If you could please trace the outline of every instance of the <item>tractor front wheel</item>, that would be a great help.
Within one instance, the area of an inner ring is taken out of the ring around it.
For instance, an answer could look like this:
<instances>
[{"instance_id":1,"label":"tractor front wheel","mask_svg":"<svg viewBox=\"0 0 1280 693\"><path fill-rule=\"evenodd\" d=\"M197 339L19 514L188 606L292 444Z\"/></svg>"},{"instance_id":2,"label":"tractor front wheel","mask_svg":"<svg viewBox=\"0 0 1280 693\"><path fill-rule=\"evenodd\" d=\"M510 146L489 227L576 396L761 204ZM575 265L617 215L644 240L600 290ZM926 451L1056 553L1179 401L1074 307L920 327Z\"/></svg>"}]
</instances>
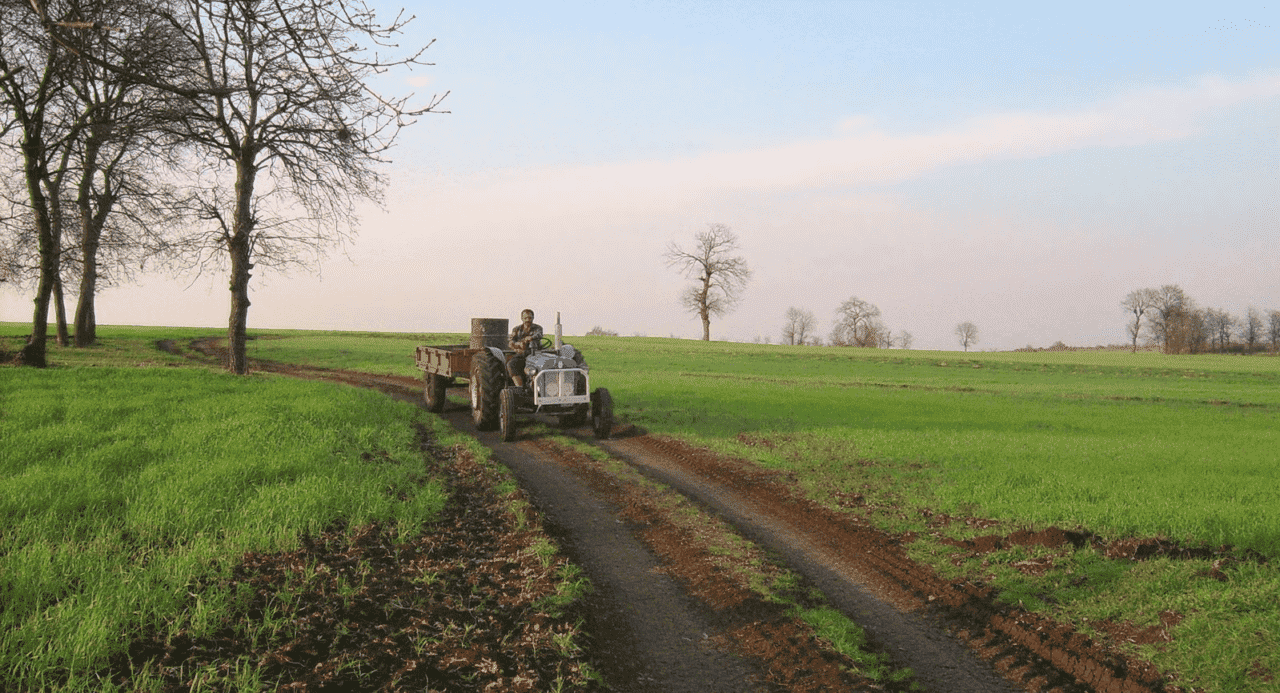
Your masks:
<instances>
[{"instance_id":1,"label":"tractor front wheel","mask_svg":"<svg viewBox=\"0 0 1280 693\"><path fill-rule=\"evenodd\" d=\"M501 437L504 442L513 442L516 437L516 408L515 404L520 388L510 387L503 389L500 394L499 423Z\"/></svg>"},{"instance_id":2,"label":"tractor front wheel","mask_svg":"<svg viewBox=\"0 0 1280 693\"><path fill-rule=\"evenodd\" d=\"M599 388L591 394L591 420L593 432L597 439L608 439L613 426L613 404L610 394L607 389Z\"/></svg>"}]
</instances>

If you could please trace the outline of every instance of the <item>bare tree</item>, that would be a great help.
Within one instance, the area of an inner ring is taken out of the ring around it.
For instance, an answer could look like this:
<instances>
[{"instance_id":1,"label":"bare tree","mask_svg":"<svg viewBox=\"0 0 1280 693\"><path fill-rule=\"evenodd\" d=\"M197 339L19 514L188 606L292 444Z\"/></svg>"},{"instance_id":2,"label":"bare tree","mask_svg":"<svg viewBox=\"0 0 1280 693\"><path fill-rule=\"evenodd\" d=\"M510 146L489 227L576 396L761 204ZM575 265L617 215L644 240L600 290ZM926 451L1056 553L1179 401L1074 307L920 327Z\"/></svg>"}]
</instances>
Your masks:
<instances>
[{"instance_id":1,"label":"bare tree","mask_svg":"<svg viewBox=\"0 0 1280 693\"><path fill-rule=\"evenodd\" d=\"M1156 300L1156 291L1152 289L1140 289L1130 292L1120 305L1133 315L1133 321L1126 326L1132 340L1132 350L1136 354L1137 346L1137 341L1142 331L1143 324L1142 320L1145 313L1152 307Z\"/></svg>"},{"instance_id":2,"label":"bare tree","mask_svg":"<svg viewBox=\"0 0 1280 693\"><path fill-rule=\"evenodd\" d=\"M20 153L26 209L20 214L32 234L29 246L37 260L37 287L31 333L18 355L17 363L38 367L47 365L46 354L49 306L60 271L61 240L55 210L57 195L51 202L50 189L56 189L55 179L59 180L59 162L80 123L60 118L57 102L64 92L67 68L76 58L49 37L29 6L14 0L0 0L0 100L5 108L3 132L7 140L14 143Z\"/></svg>"},{"instance_id":3,"label":"bare tree","mask_svg":"<svg viewBox=\"0 0 1280 693\"><path fill-rule=\"evenodd\" d=\"M56 311L59 343L65 345L68 332L62 285L78 286L76 344L83 345L94 341L93 299L96 288L99 249L107 219L128 187L121 173L129 168L122 161L134 133L138 124L132 113L152 100L138 93L137 83L93 67L108 61L137 74L162 75L177 61L164 48L163 36L147 27L157 5L147 0L0 0L5 22L0 27L0 62L17 66L0 70L6 105L20 134L26 192L21 201L15 253L19 259L17 273L35 276L37 299L32 331L19 362L43 365L49 301L51 297ZM109 254L123 261L137 260L132 243L108 242ZM130 169L146 179L156 167L149 165ZM143 222L135 227L153 234L159 225ZM125 34L122 39L107 39L113 31ZM63 245L64 231L73 242Z\"/></svg>"},{"instance_id":4,"label":"bare tree","mask_svg":"<svg viewBox=\"0 0 1280 693\"><path fill-rule=\"evenodd\" d=\"M1263 322L1261 312L1256 308L1251 306L1247 308L1245 318L1239 322L1240 331L1239 336L1245 345L1246 353L1252 353L1263 338Z\"/></svg>"},{"instance_id":5,"label":"bare tree","mask_svg":"<svg viewBox=\"0 0 1280 693\"><path fill-rule=\"evenodd\" d=\"M710 341L710 318L727 314L739 301L742 293L752 274L744 257L732 254L739 249L737 235L725 224L709 224L707 230L696 234L696 245L689 251L672 242L664 254L668 265L696 282L681 294L681 304L699 317L703 325L703 341Z\"/></svg>"},{"instance_id":6,"label":"bare tree","mask_svg":"<svg viewBox=\"0 0 1280 693\"><path fill-rule=\"evenodd\" d=\"M1193 300L1184 296L1181 301L1161 313L1163 352L1169 354L1193 354L1205 352L1212 338L1208 318L1208 311L1199 308Z\"/></svg>"},{"instance_id":7,"label":"bare tree","mask_svg":"<svg viewBox=\"0 0 1280 693\"><path fill-rule=\"evenodd\" d=\"M899 332L898 343L901 349L910 350L914 340L912 333L905 330Z\"/></svg>"},{"instance_id":8,"label":"bare tree","mask_svg":"<svg viewBox=\"0 0 1280 693\"><path fill-rule=\"evenodd\" d=\"M803 345L807 343L816 324L815 315L810 311L791 306L786 312L782 335L783 342L790 345Z\"/></svg>"},{"instance_id":9,"label":"bare tree","mask_svg":"<svg viewBox=\"0 0 1280 693\"><path fill-rule=\"evenodd\" d=\"M434 98L425 107L409 108L408 97L387 99L368 86L373 77L391 68L419 65L426 46L404 58L388 59L376 50L394 48L393 40L409 20L399 17L387 26L379 24L373 11L360 0L170 0L160 15L167 29L179 35L200 68L185 74L187 110L169 132L187 143L197 179L187 203L194 219L204 223L186 240L193 253L192 265L201 271L208 263L225 264L230 272L231 309L228 325L228 369L240 375L247 372L245 349L251 270L258 264L278 269L309 265L319 261L326 249L352 237L356 221L353 204L360 199L380 201L384 179L374 171L400 131L419 115L434 111L444 97Z\"/></svg>"},{"instance_id":10,"label":"bare tree","mask_svg":"<svg viewBox=\"0 0 1280 693\"><path fill-rule=\"evenodd\" d=\"M1227 351L1231 344L1231 337L1238 322L1235 317L1225 310L1209 308L1204 311L1204 321L1210 341L1216 350L1221 353Z\"/></svg>"},{"instance_id":11,"label":"bare tree","mask_svg":"<svg viewBox=\"0 0 1280 693\"><path fill-rule=\"evenodd\" d=\"M1280 351L1280 310L1268 310L1268 335L1271 345L1272 351Z\"/></svg>"},{"instance_id":12,"label":"bare tree","mask_svg":"<svg viewBox=\"0 0 1280 693\"><path fill-rule=\"evenodd\" d=\"M78 178L75 200L79 223L74 261L79 267L78 298L75 315L75 346L84 347L96 342L96 296L101 282L108 285L130 276L130 266L141 266L166 248L166 209L172 205L175 161L168 153L174 149L173 137L164 135L165 124L183 113L178 97L129 78L126 74L139 72L159 74L181 62L171 41L174 37L144 30L152 15L144 2L104 0L102 10L110 12L112 25L131 28L125 33L136 40L112 41L113 54L124 72L111 71L85 59L78 63L72 85L78 103L87 112L86 126L74 154ZM105 55L108 51L82 45L86 50Z\"/></svg>"},{"instance_id":13,"label":"bare tree","mask_svg":"<svg viewBox=\"0 0 1280 693\"><path fill-rule=\"evenodd\" d=\"M880 311L877 307L854 296L842 303L836 312L835 324L828 339L829 344L833 346L850 346L876 348L882 344L882 335L887 331L880 319Z\"/></svg>"},{"instance_id":14,"label":"bare tree","mask_svg":"<svg viewBox=\"0 0 1280 693\"><path fill-rule=\"evenodd\" d=\"M1164 285L1157 289L1149 289L1151 302L1148 308L1154 310L1149 327L1153 340L1167 353L1180 353L1175 349L1171 351L1170 342L1178 338L1174 333L1175 327L1182 327L1184 336L1189 311L1183 306L1190 301L1178 285Z\"/></svg>"},{"instance_id":15,"label":"bare tree","mask_svg":"<svg viewBox=\"0 0 1280 693\"><path fill-rule=\"evenodd\" d=\"M978 330L977 326L971 322L966 321L961 323L956 326L955 331L956 336L966 352L971 345L975 344L979 341Z\"/></svg>"}]
</instances>

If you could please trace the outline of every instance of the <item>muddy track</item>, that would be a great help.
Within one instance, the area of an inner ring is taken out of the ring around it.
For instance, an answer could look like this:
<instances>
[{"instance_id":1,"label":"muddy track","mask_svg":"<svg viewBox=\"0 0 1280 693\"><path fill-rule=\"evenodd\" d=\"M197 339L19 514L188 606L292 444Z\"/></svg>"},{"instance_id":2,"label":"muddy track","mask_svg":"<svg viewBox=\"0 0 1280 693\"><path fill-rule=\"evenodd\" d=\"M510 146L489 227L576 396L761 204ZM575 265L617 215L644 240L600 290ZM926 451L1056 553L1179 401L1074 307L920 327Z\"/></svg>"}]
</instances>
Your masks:
<instances>
[{"instance_id":1,"label":"muddy track","mask_svg":"<svg viewBox=\"0 0 1280 693\"><path fill-rule=\"evenodd\" d=\"M971 583L951 583L907 557L900 538L876 530L853 513L837 513L803 497L785 476L674 441L620 428L609 441L587 440L647 476L678 491L772 553L822 591L828 601L866 629L875 645L900 666L910 667L925 690L964 693L983 691L1029 691L1135 693L1165 690L1159 671L1047 619L997 602L990 588ZM496 434L475 431L467 408L453 403L443 415L452 425L478 438L511 470L544 517L549 531L598 588L588 604L587 628L595 639L594 655L611 685L620 690L785 690L771 683L762 660L714 646L713 639L733 619L690 594L689 587L657 568L676 559L637 539L642 528L619 520L619 501L584 466L532 439L503 444ZM421 403L421 380L336 371L254 361L253 369L373 388L401 400ZM217 353L214 342L198 340L191 346L207 356Z\"/></svg>"}]
</instances>

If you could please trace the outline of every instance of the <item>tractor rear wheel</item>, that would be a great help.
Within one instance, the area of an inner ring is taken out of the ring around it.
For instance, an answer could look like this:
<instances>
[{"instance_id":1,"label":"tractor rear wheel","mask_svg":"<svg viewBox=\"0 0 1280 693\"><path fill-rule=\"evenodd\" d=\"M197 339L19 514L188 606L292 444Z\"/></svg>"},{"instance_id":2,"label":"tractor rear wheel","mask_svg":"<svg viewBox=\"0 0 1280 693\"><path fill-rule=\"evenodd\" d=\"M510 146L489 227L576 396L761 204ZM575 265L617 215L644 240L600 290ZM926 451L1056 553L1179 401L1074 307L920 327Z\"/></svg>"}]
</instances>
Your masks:
<instances>
[{"instance_id":1,"label":"tractor rear wheel","mask_svg":"<svg viewBox=\"0 0 1280 693\"><path fill-rule=\"evenodd\" d=\"M591 394L591 416L593 433L597 439L605 439L609 437L613 424L613 404L609 391L604 388L600 388Z\"/></svg>"},{"instance_id":2,"label":"tractor rear wheel","mask_svg":"<svg viewBox=\"0 0 1280 693\"><path fill-rule=\"evenodd\" d=\"M506 384L506 371L503 363L487 350L480 350L472 360L469 388L470 392L473 420L478 430L491 430L498 425L500 393Z\"/></svg>"},{"instance_id":3,"label":"tractor rear wheel","mask_svg":"<svg viewBox=\"0 0 1280 693\"><path fill-rule=\"evenodd\" d=\"M501 437L504 442L513 442L516 437L516 408L515 403L517 395L521 388L509 387L503 389L500 394L499 423Z\"/></svg>"},{"instance_id":4,"label":"tractor rear wheel","mask_svg":"<svg viewBox=\"0 0 1280 693\"><path fill-rule=\"evenodd\" d=\"M445 395L446 387L448 380L443 376L437 374L429 373L425 375L424 398L427 410L433 413L440 413L443 409L446 400Z\"/></svg>"}]
</instances>

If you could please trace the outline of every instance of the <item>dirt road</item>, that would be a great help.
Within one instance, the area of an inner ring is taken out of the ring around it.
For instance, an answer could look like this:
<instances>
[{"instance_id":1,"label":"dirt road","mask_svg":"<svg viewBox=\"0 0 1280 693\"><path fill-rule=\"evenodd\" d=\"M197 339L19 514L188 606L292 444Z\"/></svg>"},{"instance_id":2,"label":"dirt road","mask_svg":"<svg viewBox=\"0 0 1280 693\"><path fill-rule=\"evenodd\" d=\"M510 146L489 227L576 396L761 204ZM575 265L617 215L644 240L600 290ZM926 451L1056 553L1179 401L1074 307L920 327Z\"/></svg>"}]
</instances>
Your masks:
<instances>
[{"instance_id":1,"label":"dirt road","mask_svg":"<svg viewBox=\"0 0 1280 693\"><path fill-rule=\"evenodd\" d=\"M969 583L952 584L906 556L901 539L872 528L853 513L838 513L804 498L786 478L751 464L629 429L617 429L612 440L593 441L585 429L573 433L649 478L679 492L777 557L869 633L872 645L898 665L914 670L915 682L930 692L1037 691L1132 693L1163 690L1158 672L1043 618L996 602L989 589ZM453 426L478 438L514 475L544 517L546 528L597 587L588 604L587 629L594 639L592 656L614 690L885 690L841 671L841 660L814 641L791 634L795 626L776 606L739 595L707 566L707 557L663 529L667 519L636 488L585 455L527 436L503 444L496 433L475 431L467 407L455 400L443 414ZM375 388L403 401L421 402L421 381L257 362L254 368Z\"/></svg>"}]
</instances>

